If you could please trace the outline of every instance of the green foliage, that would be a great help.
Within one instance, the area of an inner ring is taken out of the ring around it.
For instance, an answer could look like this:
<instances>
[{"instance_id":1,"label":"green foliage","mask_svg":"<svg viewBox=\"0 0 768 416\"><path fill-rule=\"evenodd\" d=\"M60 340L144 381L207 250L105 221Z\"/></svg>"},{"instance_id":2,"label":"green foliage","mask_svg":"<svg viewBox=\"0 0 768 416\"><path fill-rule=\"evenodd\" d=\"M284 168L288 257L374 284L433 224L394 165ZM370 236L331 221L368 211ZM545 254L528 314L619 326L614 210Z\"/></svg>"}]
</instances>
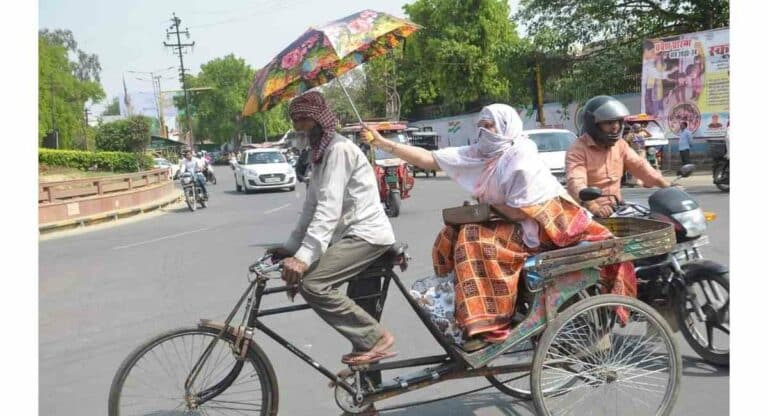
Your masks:
<instances>
[{"instance_id":1,"label":"green foliage","mask_svg":"<svg viewBox=\"0 0 768 416\"><path fill-rule=\"evenodd\" d=\"M54 122L59 132L59 143L61 148L72 148L76 137L83 136L84 114L84 105L88 100L97 101L103 99L105 93L98 81L99 68L96 56L83 56L84 62L70 60L68 47L74 42L71 32L63 31L55 36L46 30L42 30L38 39L39 66L38 71L38 139L41 140L44 135L53 130ZM60 35L69 32L68 36Z\"/></svg>"},{"instance_id":2,"label":"green foliage","mask_svg":"<svg viewBox=\"0 0 768 416\"><path fill-rule=\"evenodd\" d=\"M118 97L114 97L113 99L105 109L103 113L102 112L102 116L113 116L120 115L119 101Z\"/></svg>"},{"instance_id":3,"label":"green foliage","mask_svg":"<svg viewBox=\"0 0 768 416\"><path fill-rule=\"evenodd\" d=\"M119 120L114 122L101 125L97 130L95 140L96 148L101 151L136 152L143 152L148 146L151 140L150 130L151 124L151 119L144 116L132 116L125 120Z\"/></svg>"},{"instance_id":4,"label":"green foliage","mask_svg":"<svg viewBox=\"0 0 768 416\"><path fill-rule=\"evenodd\" d=\"M153 161L150 155L143 153L111 152L95 152L68 150L60 150L46 149L40 148L38 158L39 165L68 167L83 170L96 169L101 171L124 172L132 172L151 169L153 165Z\"/></svg>"},{"instance_id":5,"label":"green foliage","mask_svg":"<svg viewBox=\"0 0 768 416\"><path fill-rule=\"evenodd\" d=\"M411 114L428 105L435 105L439 107L438 115L445 115L466 111L482 104L502 100L509 100L512 92L509 80L504 75L504 66L507 62L506 54L519 40L515 31L515 25L508 19L509 8L507 0L477 0L462 2L450 0L418 0L403 7L409 18L425 27L408 39L398 72L402 77L399 82L404 111Z\"/></svg>"}]
</instances>

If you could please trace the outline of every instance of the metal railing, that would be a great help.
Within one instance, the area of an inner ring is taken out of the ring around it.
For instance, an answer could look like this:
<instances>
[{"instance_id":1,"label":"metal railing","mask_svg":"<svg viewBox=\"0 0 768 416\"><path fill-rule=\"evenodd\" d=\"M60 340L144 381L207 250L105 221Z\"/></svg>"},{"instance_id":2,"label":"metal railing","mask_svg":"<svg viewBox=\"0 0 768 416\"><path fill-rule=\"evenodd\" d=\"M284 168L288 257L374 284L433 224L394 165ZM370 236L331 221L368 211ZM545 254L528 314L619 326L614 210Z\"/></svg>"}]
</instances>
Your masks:
<instances>
[{"instance_id":1,"label":"metal railing","mask_svg":"<svg viewBox=\"0 0 768 416\"><path fill-rule=\"evenodd\" d=\"M84 179L50 182L39 183L39 204L70 200L80 198L129 191L161 183L170 179L168 168L160 168L147 171L121 175L113 175L92 179Z\"/></svg>"}]
</instances>

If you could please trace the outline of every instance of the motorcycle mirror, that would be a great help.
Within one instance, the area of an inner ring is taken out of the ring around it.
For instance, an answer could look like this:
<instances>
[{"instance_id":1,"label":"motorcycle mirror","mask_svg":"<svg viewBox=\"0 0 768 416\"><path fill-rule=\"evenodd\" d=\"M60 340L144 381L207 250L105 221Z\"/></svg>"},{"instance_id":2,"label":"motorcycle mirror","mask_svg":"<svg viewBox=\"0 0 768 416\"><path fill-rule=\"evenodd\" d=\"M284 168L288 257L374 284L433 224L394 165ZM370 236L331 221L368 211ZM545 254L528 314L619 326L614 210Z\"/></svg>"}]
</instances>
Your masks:
<instances>
[{"instance_id":1,"label":"motorcycle mirror","mask_svg":"<svg viewBox=\"0 0 768 416\"><path fill-rule=\"evenodd\" d=\"M594 187L588 187L583 189L579 193L579 197L582 201L586 202L591 201L603 196L601 189Z\"/></svg>"},{"instance_id":2,"label":"motorcycle mirror","mask_svg":"<svg viewBox=\"0 0 768 416\"><path fill-rule=\"evenodd\" d=\"M696 167L694 164L686 164L681 167L678 172L678 175L683 178L688 177L693 173Z\"/></svg>"}]
</instances>

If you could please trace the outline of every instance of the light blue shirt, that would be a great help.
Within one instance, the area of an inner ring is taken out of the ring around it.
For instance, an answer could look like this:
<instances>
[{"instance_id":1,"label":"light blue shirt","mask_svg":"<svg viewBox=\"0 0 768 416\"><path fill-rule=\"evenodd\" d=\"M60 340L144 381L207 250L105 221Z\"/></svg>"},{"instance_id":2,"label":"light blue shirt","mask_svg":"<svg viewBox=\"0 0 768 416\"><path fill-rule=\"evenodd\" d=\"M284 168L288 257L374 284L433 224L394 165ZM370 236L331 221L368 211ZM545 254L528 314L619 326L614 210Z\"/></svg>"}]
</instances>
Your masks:
<instances>
[{"instance_id":1,"label":"light blue shirt","mask_svg":"<svg viewBox=\"0 0 768 416\"><path fill-rule=\"evenodd\" d=\"M679 150L681 151L686 150L690 150L692 143L692 133L686 128L680 133L679 138Z\"/></svg>"}]
</instances>

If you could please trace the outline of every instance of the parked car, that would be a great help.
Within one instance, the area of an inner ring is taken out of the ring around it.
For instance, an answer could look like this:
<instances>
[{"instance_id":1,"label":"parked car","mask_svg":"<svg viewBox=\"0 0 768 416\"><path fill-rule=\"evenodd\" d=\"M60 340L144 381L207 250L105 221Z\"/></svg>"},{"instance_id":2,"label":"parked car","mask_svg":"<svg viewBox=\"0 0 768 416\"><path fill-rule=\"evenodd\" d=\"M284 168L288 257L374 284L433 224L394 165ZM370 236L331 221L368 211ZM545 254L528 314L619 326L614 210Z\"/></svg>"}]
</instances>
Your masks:
<instances>
[{"instance_id":1,"label":"parked car","mask_svg":"<svg viewBox=\"0 0 768 416\"><path fill-rule=\"evenodd\" d=\"M565 164L566 152L577 137L574 133L568 130L560 129L535 129L523 131L532 140L536 143L539 153L548 167L561 184L565 184L567 180L566 177Z\"/></svg>"},{"instance_id":2,"label":"parked car","mask_svg":"<svg viewBox=\"0 0 768 416\"><path fill-rule=\"evenodd\" d=\"M169 173L169 178L174 178L179 168L178 164L172 164L167 160L163 158L156 157L154 160L154 168L167 168Z\"/></svg>"},{"instance_id":3,"label":"parked car","mask_svg":"<svg viewBox=\"0 0 768 416\"><path fill-rule=\"evenodd\" d=\"M252 149L243 151L239 159L235 165L234 173L236 190L239 192L243 191L247 192L252 190L263 189L271 189L286 188L292 191L295 189L296 179L294 168L290 165L280 149L273 149L265 148L263 149Z\"/></svg>"}]
</instances>

